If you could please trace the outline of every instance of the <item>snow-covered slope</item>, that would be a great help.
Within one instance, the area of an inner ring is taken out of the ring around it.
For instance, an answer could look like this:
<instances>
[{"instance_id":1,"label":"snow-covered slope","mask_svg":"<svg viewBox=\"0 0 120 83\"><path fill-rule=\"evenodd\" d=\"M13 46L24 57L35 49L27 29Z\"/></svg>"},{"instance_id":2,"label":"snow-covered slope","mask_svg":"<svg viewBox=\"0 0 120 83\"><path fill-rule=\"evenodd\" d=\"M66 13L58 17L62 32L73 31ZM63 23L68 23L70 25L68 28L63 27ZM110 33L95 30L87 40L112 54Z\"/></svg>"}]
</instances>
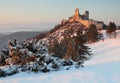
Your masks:
<instances>
[{"instance_id":1,"label":"snow-covered slope","mask_svg":"<svg viewBox=\"0 0 120 83\"><path fill-rule=\"evenodd\" d=\"M116 37L118 38L110 38L112 39L107 38L103 41L99 41L99 42L88 45L92 48L91 49L93 54L90 60L86 61L84 65L85 65L85 67L78 69L72 68L69 70L62 70L53 72L45 73L20 73L9 77L1 78L0 79L0 83L120 83L120 65L119 67L120 61L120 36ZM120 32L119 30L118 34Z\"/></svg>"}]
</instances>

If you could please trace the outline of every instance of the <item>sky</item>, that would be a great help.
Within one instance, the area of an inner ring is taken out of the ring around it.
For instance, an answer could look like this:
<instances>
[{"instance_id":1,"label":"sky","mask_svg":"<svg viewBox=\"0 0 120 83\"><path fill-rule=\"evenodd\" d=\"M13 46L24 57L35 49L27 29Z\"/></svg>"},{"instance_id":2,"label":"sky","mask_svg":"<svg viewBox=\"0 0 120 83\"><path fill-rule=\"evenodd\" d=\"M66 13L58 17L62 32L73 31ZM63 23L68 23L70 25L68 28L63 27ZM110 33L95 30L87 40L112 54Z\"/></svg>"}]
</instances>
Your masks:
<instances>
[{"instance_id":1,"label":"sky","mask_svg":"<svg viewBox=\"0 0 120 83\"><path fill-rule=\"evenodd\" d=\"M120 17L120 0L0 0L0 24L30 24L47 23L60 23L60 22L63 18L66 19L67 19L74 14L74 10L75 8L79 8L80 14L83 14L84 12L84 11L88 10L90 14L90 18L95 20L104 21L105 23L109 23L110 21L114 21L115 23L119 25Z\"/></svg>"}]
</instances>

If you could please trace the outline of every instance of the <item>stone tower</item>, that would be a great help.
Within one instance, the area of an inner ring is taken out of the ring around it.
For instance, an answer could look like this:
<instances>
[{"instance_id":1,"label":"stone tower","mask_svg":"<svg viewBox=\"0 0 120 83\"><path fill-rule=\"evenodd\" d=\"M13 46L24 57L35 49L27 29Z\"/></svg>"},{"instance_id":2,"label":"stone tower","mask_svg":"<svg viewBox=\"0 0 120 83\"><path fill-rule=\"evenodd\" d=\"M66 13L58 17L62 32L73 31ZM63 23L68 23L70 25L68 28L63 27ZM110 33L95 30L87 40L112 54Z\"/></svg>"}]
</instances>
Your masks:
<instances>
[{"instance_id":1,"label":"stone tower","mask_svg":"<svg viewBox=\"0 0 120 83\"><path fill-rule=\"evenodd\" d=\"M74 18L79 18L79 8L77 8L75 9Z\"/></svg>"},{"instance_id":2,"label":"stone tower","mask_svg":"<svg viewBox=\"0 0 120 83\"><path fill-rule=\"evenodd\" d=\"M89 11L85 11L84 16L86 20L89 20Z\"/></svg>"}]
</instances>

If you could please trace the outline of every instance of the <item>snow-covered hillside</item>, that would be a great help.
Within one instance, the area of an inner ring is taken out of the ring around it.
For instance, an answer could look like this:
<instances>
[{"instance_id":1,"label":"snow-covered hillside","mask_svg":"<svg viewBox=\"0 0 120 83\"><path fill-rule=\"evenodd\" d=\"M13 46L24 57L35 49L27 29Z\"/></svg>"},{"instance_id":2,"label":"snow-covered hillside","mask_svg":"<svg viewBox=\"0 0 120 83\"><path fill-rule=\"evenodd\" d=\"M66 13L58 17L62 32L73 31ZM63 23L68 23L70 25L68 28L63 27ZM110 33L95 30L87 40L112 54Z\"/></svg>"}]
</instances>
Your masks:
<instances>
[{"instance_id":1,"label":"snow-covered hillside","mask_svg":"<svg viewBox=\"0 0 120 83\"><path fill-rule=\"evenodd\" d=\"M86 61L84 65L85 67L79 69L71 68L69 69L71 70L62 70L53 72L45 73L20 73L9 77L1 78L0 79L0 83L120 83L120 65L119 67L120 61L120 36L118 35L118 37L116 38L110 38L112 39L107 38L103 41L100 41L89 45L93 54L90 60ZM120 34L120 31L117 33Z\"/></svg>"}]
</instances>

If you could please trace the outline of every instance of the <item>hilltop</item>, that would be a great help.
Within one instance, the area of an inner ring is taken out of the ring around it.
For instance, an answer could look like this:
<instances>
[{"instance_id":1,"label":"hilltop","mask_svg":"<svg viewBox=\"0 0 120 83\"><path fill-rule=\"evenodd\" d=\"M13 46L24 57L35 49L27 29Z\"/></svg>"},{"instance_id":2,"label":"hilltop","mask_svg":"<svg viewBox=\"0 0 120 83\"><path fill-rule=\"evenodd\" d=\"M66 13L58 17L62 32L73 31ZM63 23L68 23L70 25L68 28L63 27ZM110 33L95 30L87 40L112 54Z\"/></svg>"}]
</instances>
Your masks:
<instances>
[{"instance_id":1,"label":"hilltop","mask_svg":"<svg viewBox=\"0 0 120 83\"><path fill-rule=\"evenodd\" d=\"M99 21L88 18L91 17L89 15L89 11L85 11L83 15L80 14L79 9L80 8L76 8L74 14L70 17L67 19L63 19L60 24L54 25L56 26L52 29L44 33L40 33L40 34L34 37L34 38L38 39L38 40L43 38L46 37L47 37L53 34L60 33L61 33L61 36L64 32L65 30L66 32L70 29L73 29L74 33L75 32L80 28L86 29L89 28L90 25L92 24L96 25L97 29L102 29L106 28L104 22L103 21Z\"/></svg>"}]
</instances>

